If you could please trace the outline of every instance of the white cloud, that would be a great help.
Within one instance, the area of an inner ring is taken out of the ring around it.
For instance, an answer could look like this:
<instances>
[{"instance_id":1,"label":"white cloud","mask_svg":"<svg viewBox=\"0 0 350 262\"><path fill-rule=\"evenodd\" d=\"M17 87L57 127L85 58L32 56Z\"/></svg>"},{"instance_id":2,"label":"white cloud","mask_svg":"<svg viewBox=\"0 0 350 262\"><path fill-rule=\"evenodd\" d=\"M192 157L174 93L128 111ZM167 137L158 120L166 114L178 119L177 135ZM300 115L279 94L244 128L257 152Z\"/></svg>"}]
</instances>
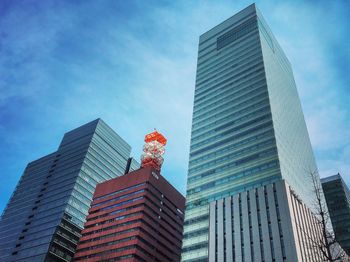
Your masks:
<instances>
[{"instance_id":1,"label":"white cloud","mask_svg":"<svg viewBox=\"0 0 350 262\"><path fill-rule=\"evenodd\" d=\"M27 52L32 55L28 62L18 66L11 72L18 80L22 77L27 81L4 88L4 78L0 77L0 106L11 97L18 96L30 97L30 113L26 107L17 108L19 114L25 116L34 124L25 128L36 132L8 131L9 139L20 141L31 140L33 144L38 143L58 144L63 132L100 116L132 145L135 158L139 158L143 143L143 135L157 127L168 139L164 171L175 177L167 177L184 191L187 169L198 40L199 35L248 5L249 1L206 1L196 2L185 1L151 7L140 1L136 13L118 14L118 7L107 8L93 2L61 8L44 8L37 16L17 10L7 18L11 27L16 19L20 21L9 34L7 47L19 58ZM347 150L343 149L349 145L350 113L344 100L343 85L339 78L338 67L330 61L329 50L343 40L348 19L343 17L345 11L340 11L342 7L339 3L325 3L316 7L310 3L261 1L258 5L292 64L312 143L316 153L321 175L333 173L337 170L350 174ZM6 70L6 62L0 55L0 72ZM349 52L349 46L342 45L333 52L345 49ZM6 123L0 123L3 130ZM71 45L64 49L66 42Z\"/></svg>"}]
</instances>

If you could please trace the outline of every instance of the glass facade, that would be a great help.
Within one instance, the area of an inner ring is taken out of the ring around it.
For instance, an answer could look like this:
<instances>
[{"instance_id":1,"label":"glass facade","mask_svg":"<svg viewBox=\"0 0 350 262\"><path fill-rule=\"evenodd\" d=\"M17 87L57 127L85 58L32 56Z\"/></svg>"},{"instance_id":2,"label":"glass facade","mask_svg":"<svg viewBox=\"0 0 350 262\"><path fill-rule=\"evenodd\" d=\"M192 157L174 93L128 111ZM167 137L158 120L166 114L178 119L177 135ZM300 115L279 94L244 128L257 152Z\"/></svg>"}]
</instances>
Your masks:
<instances>
[{"instance_id":1,"label":"glass facade","mask_svg":"<svg viewBox=\"0 0 350 262\"><path fill-rule=\"evenodd\" d=\"M337 240L343 249L350 255L350 191L348 187L342 178L339 174L333 176L321 179L323 189L330 217L335 234Z\"/></svg>"},{"instance_id":2,"label":"glass facade","mask_svg":"<svg viewBox=\"0 0 350 262\"><path fill-rule=\"evenodd\" d=\"M33 162L28 165L15 190L1 218L0 225L0 261L71 261L85 221L95 188L96 184L124 174L131 149L129 145L123 140L107 125L102 120L98 119L65 134L60 146L56 152Z\"/></svg>"},{"instance_id":3,"label":"glass facade","mask_svg":"<svg viewBox=\"0 0 350 262\"><path fill-rule=\"evenodd\" d=\"M311 202L309 183L304 182L309 179L308 172L316 169L314 158L290 64L259 12L253 4L227 20L200 36L194 102L188 177L182 262L208 261L208 251L209 203L248 190L266 185L278 180L285 179L303 200L307 203Z\"/></svg>"}]
</instances>

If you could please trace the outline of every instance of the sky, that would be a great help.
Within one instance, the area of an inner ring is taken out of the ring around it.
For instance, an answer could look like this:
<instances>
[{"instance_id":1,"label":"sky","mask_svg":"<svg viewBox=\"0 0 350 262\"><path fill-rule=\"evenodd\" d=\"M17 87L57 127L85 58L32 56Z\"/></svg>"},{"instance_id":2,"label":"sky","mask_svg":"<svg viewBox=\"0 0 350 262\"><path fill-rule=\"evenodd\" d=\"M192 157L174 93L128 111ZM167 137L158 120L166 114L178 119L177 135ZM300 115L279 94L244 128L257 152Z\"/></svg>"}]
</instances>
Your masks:
<instances>
[{"instance_id":1,"label":"sky","mask_svg":"<svg viewBox=\"0 0 350 262\"><path fill-rule=\"evenodd\" d=\"M101 118L132 146L132 154L136 159L140 159L144 135L156 128L168 138L162 174L181 192L185 194L188 161L198 42L200 35L253 2L247 1L194 1L188 0L178 1L90 0L78 1L0 0L0 214L4 208L28 162L57 150L64 133L97 118ZM350 1L257 1L257 5L291 62L306 121L321 177L332 175L340 172L350 186L350 16Z\"/></svg>"}]
</instances>

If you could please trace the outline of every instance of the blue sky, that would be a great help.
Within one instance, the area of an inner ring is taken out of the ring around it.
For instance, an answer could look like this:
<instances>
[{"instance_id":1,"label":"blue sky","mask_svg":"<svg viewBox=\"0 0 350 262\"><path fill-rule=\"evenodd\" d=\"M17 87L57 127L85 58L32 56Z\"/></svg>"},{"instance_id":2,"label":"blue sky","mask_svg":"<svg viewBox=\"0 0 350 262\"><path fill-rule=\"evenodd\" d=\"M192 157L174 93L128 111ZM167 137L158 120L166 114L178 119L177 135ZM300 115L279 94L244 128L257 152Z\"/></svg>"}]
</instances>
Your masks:
<instances>
[{"instance_id":1,"label":"blue sky","mask_svg":"<svg viewBox=\"0 0 350 262\"><path fill-rule=\"evenodd\" d=\"M185 193L198 41L198 36L251 3L250 1L108 1L97 0L85 1L11 1L1 0L0 5L0 213L11 195L27 163L56 150L64 133L80 125L100 117L116 130L132 147L134 157L140 158L144 135L155 127L168 137L163 175L183 193ZM292 64L306 120L321 176L327 176L340 172L350 185L350 34L349 1L294 1L258 1L257 4Z\"/></svg>"}]
</instances>

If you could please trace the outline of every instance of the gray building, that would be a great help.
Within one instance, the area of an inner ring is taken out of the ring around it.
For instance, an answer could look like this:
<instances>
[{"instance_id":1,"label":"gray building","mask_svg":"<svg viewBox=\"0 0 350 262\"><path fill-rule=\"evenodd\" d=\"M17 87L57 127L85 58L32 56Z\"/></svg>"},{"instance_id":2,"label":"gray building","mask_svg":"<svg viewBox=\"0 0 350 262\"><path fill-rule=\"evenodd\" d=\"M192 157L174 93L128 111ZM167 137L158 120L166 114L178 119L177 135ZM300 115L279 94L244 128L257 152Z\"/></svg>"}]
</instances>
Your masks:
<instances>
[{"instance_id":1,"label":"gray building","mask_svg":"<svg viewBox=\"0 0 350 262\"><path fill-rule=\"evenodd\" d=\"M254 257L260 261L320 261L316 250L314 254L300 246L302 239L310 238L310 234L317 231L314 219L298 223L294 214L302 209L301 214L311 213L303 208L310 207L313 200L310 172L317 170L290 63L272 33L261 14L253 4L200 36L193 115L188 177L182 258L182 262L219 261L250 261ZM295 199L303 205L301 209L292 209L292 204ZM277 215L281 206L289 208L280 218ZM280 189L280 194L274 194L275 187ZM256 197L258 202L251 203Z\"/></svg>"},{"instance_id":2,"label":"gray building","mask_svg":"<svg viewBox=\"0 0 350 262\"><path fill-rule=\"evenodd\" d=\"M22 176L1 217L0 226L0 261L71 261L92 199L96 184L124 174L127 168L136 168L138 163L129 158L131 147L108 126L100 118L65 134L57 151L28 164Z\"/></svg>"},{"instance_id":3,"label":"gray building","mask_svg":"<svg viewBox=\"0 0 350 262\"><path fill-rule=\"evenodd\" d=\"M314 245L322 242L322 228L316 217L308 207L300 200L298 196L284 180L280 180L261 187L251 189L216 201L210 202L209 235L209 261L284 261L301 261L314 262L325 261L321 250Z\"/></svg>"},{"instance_id":4,"label":"gray building","mask_svg":"<svg viewBox=\"0 0 350 262\"><path fill-rule=\"evenodd\" d=\"M343 249L350 255L350 191L348 187L342 178L339 173L336 175L321 179L323 189L325 197L334 232L337 240Z\"/></svg>"}]
</instances>

